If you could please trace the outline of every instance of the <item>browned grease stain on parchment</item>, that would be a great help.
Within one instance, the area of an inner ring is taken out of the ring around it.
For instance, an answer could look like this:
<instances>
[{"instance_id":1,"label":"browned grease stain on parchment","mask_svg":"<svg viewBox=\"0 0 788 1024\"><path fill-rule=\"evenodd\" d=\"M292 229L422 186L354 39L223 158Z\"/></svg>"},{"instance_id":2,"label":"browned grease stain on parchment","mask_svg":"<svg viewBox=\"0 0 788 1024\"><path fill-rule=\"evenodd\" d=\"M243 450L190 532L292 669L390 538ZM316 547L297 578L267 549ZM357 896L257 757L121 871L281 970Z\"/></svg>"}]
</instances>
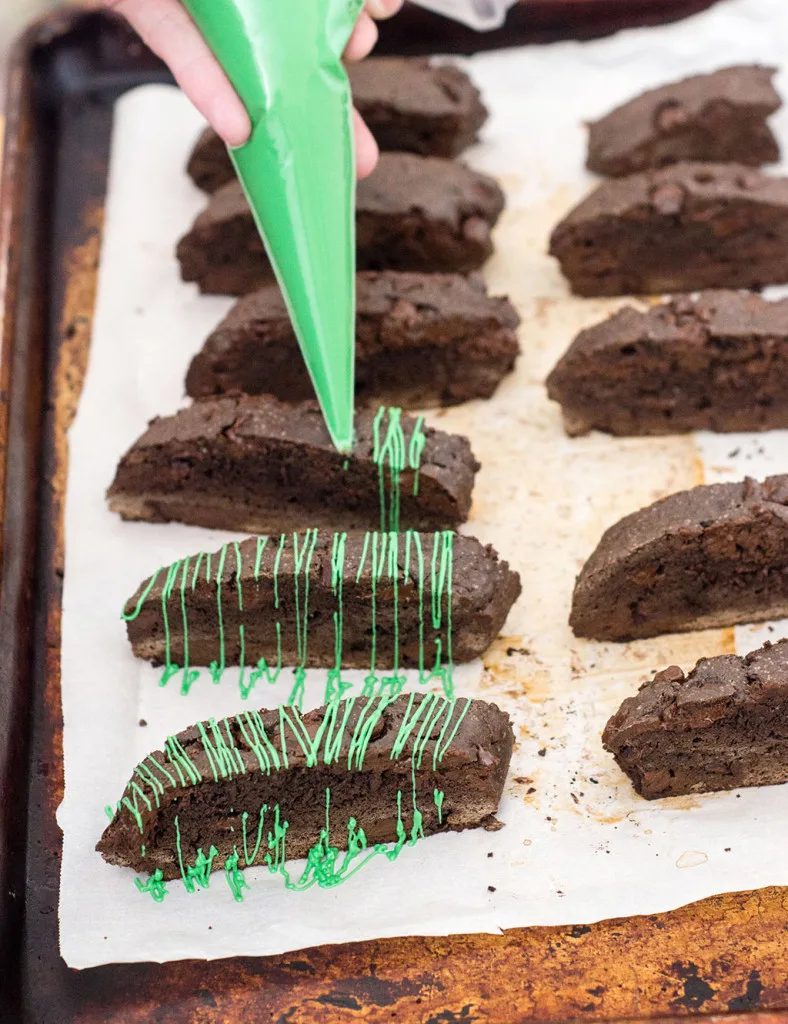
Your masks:
<instances>
[{"instance_id":1,"label":"browned grease stain on parchment","mask_svg":"<svg viewBox=\"0 0 788 1024\"><path fill-rule=\"evenodd\" d=\"M503 694L516 700L522 698L538 702L551 696L549 669L541 665L524 638L520 636L499 636L483 656L484 671L480 684L480 689Z\"/></svg>"}]
</instances>

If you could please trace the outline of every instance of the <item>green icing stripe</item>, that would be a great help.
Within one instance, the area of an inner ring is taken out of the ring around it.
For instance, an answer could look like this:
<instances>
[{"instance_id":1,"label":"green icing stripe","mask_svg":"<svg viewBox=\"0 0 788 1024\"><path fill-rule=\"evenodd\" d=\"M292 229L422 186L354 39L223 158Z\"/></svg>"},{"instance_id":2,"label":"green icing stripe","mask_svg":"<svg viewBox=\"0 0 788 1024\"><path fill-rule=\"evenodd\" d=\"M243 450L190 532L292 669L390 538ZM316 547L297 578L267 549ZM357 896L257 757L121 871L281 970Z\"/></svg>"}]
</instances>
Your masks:
<instances>
[{"instance_id":1,"label":"green icing stripe","mask_svg":"<svg viewBox=\"0 0 788 1024\"><path fill-rule=\"evenodd\" d=\"M125 609L121 612L121 618L125 621L133 621L138 617L145 602L152 590L158 577L163 570L158 568L142 592L134 611L130 614L126 614Z\"/></svg>"},{"instance_id":2,"label":"green icing stripe","mask_svg":"<svg viewBox=\"0 0 788 1024\"><path fill-rule=\"evenodd\" d=\"M401 409L380 407L373 421L373 447L372 460L378 467L380 511L380 530L399 532L401 509L401 474L407 467L414 471L413 494L418 495L419 472L426 439L423 428L424 420L422 415L417 418L407 449L401 419ZM388 468L388 498L387 502L386 468Z\"/></svg>"}]
</instances>

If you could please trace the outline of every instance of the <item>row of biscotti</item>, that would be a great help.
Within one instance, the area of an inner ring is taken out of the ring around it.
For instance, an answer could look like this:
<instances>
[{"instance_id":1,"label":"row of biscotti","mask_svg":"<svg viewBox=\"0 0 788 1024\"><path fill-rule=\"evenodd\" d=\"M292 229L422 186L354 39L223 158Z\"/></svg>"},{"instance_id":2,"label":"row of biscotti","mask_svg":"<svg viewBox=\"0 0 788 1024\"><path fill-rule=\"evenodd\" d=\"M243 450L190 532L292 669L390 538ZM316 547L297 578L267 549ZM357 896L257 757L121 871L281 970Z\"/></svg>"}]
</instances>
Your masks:
<instances>
[{"instance_id":1,"label":"row of biscotti","mask_svg":"<svg viewBox=\"0 0 788 1024\"><path fill-rule=\"evenodd\" d=\"M383 153L374 175L359 183L357 198L357 330L356 391L358 403L379 402L421 408L489 397L513 365L519 350L515 333L520 319L506 299L489 299L481 279L472 273L492 254L491 230L503 208L505 198L495 182L450 159L474 140L487 115L476 89L464 73L455 68L434 66L423 60L373 58L351 71L355 102L371 126ZM184 280L197 282L202 291L244 296L195 358L187 378L187 392L194 397L240 390L250 394L269 393L287 402L313 397L313 387L297 355L297 344L284 303L223 144L209 131L199 141L188 166L195 183L212 193L210 203L177 247Z\"/></svg>"},{"instance_id":2,"label":"row of biscotti","mask_svg":"<svg viewBox=\"0 0 788 1024\"><path fill-rule=\"evenodd\" d=\"M785 280L788 269L788 183L746 169L778 159L778 146L765 121L781 105L768 70L749 66L696 77L646 93L590 126L588 168L621 179L603 184L554 231L551 246L575 292L585 295L654 292L714 286L738 287ZM779 391L788 358L788 305L733 291L709 291L697 296L681 295L643 312L629 307L579 335L547 379L549 395L562 404L565 427L571 435L598 429L619 435L664 434L702 428L723 431L768 429L788 425L788 405ZM576 581L570 623L577 636L620 641L679 631L763 620L788 613L788 476L700 488L671 496L620 521L605 534ZM731 655L701 660L688 675L672 665L626 700L604 729L603 742L642 796L652 798L788 781L788 640L741 658Z\"/></svg>"},{"instance_id":3,"label":"row of biscotti","mask_svg":"<svg viewBox=\"0 0 788 1024\"><path fill-rule=\"evenodd\" d=\"M592 169L621 176L602 183L555 228L549 245L576 295L655 294L711 288L755 288L788 281L788 179L766 176L754 167L778 158L778 147L765 121L781 102L771 83L772 69L740 67L696 77L647 93L609 115L591 127L588 164Z\"/></svg>"},{"instance_id":4,"label":"row of biscotti","mask_svg":"<svg viewBox=\"0 0 788 1024\"><path fill-rule=\"evenodd\" d=\"M702 486L672 495L621 520L607 531L580 573L574 591L570 623L576 635L606 641L625 641L668 633L768 620L788 616L788 475L757 481ZM732 656L703 659L688 677L673 665L624 702L607 726L602 740L643 796L651 798L788 781L788 640L742 659Z\"/></svg>"}]
</instances>

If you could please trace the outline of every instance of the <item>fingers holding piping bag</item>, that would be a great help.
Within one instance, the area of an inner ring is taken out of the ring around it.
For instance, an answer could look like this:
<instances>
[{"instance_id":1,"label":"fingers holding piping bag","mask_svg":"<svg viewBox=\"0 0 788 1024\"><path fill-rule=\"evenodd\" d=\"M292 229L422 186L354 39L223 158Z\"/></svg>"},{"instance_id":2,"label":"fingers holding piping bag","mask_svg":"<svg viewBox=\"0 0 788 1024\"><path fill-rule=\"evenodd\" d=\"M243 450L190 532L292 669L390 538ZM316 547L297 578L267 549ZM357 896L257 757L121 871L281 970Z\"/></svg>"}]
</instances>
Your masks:
<instances>
[{"instance_id":1,"label":"fingers holding piping bag","mask_svg":"<svg viewBox=\"0 0 788 1024\"><path fill-rule=\"evenodd\" d=\"M105 6L124 16L149 48L168 65L180 87L215 130L229 146L237 147L247 142L251 129L251 122L244 106L224 72L188 13L178 0L104 0Z\"/></svg>"},{"instance_id":2,"label":"fingers holding piping bag","mask_svg":"<svg viewBox=\"0 0 788 1024\"><path fill-rule=\"evenodd\" d=\"M351 61L361 60L369 54L377 42L378 36L378 31L374 21L390 18L401 9L403 0L368 0L360 16L346 48L344 56L346 60Z\"/></svg>"},{"instance_id":3,"label":"fingers holding piping bag","mask_svg":"<svg viewBox=\"0 0 788 1024\"><path fill-rule=\"evenodd\" d=\"M347 61L359 61L369 54L377 42L378 30L373 19L381 20L392 16L400 10L403 0L368 0L365 9L360 16L343 55ZM375 168L379 154L378 146L368 127L358 113L354 109L354 126L355 130L357 175L360 179L368 176Z\"/></svg>"},{"instance_id":4,"label":"fingers holding piping bag","mask_svg":"<svg viewBox=\"0 0 788 1024\"><path fill-rule=\"evenodd\" d=\"M251 123L244 105L189 14L179 0L103 0L105 6L124 16L149 48L168 65L181 88L229 147L239 147L248 141L251 130ZM402 0L369 0L360 17L345 51L346 60L360 60L370 52L377 41L378 32L373 20L392 16L402 7ZM363 178L373 170L378 158L377 146L369 130L358 114L354 112L358 176Z\"/></svg>"}]
</instances>

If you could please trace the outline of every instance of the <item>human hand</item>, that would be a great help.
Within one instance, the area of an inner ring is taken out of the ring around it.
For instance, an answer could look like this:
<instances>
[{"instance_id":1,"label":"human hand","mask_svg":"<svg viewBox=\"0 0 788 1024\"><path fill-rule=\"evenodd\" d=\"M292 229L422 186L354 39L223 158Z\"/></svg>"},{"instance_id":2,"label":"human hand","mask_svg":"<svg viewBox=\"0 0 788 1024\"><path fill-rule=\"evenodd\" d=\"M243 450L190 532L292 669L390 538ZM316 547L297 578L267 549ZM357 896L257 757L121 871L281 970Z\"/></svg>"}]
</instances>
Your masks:
<instances>
[{"instance_id":1,"label":"human hand","mask_svg":"<svg viewBox=\"0 0 788 1024\"><path fill-rule=\"evenodd\" d=\"M251 124L245 107L180 0L104 0L105 6L123 15L144 41L170 68L178 84L215 130L230 147L242 146L249 138ZM377 41L378 33L374 20L390 17L401 8L403 0L368 0L345 50L345 58L350 61L362 60L371 51ZM374 139L358 113L354 109L357 173L360 178L369 175L377 163L378 149Z\"/></svg>"}]
</instances>

